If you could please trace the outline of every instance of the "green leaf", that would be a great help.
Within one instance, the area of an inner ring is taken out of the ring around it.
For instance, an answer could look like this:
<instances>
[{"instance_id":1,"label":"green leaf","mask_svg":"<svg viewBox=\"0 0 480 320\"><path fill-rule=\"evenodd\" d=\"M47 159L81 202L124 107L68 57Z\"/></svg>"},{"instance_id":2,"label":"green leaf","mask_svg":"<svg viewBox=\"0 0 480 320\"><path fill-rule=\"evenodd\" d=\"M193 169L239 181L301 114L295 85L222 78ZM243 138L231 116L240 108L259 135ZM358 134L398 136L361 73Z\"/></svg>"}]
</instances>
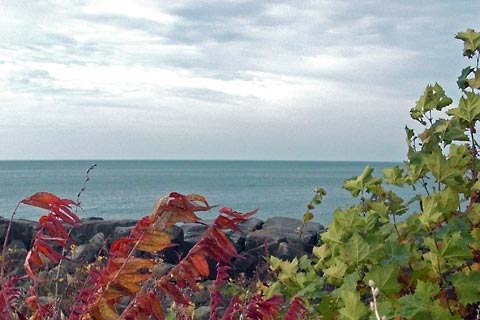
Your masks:
<instances>
[{"instance_id":1,"label":"green leaf","mask_svg":"<svg viewBox=\"0 0 480 320\"><path fill-rule=\"evenodd\" d=\"M399 301L401 305L398 316L410 319L439 319L433 316L434 312L433 300L435 295L439 293L440 289L437 284L433 284L429 282L425 282L418 280L416 289L414 295L407 295L400 298Z\"/></svg>"},{"instance_id":2,"label":"green leaf","mask_svg":"<svg viewBox=\"0 0 480 320\"><path fill-rule=\"evenodd\" d=\"M332 266L324 270L323 269L324 275L327 279L328 282L334 285L336 285L341 284L346 272L348 268L347 264L337 259Z\"/></svg>"},{"instance_id":3,"label":"green leaf","mask_svg":"<svg viewBox=\"0 0 480 320\"><path fill-rule=\"evenodd\" d=\"M463 97L460 98L459 107L448 110L447 114L458 118L467 122L472 127L476 121L480 118L480 95L472 92L465 92Z\"/></svg>"},{"instance_id":4,"label":"green leaf","mask_svg":"<svg viewBox=\"0 0 480 320\"><path fill-rule=\"evenodd\" d=\"M334 220L329 226L327 230L321 234L321 239L324 243L328 243L332 242L340 244L343 244L343 240L345 236L344 229L344 228L339 225L339 223ZM335 214L336 215L339 210L337 210Z\"/></svg>"},{"instance_id":5,"label":"green leaf","mask_svg":"<svg viewBox=\"0 0 480 320\"><path fill-rule=\"evenodd\" d=\"M457 84L459 88L459 89L464 90L469 87L468 80L467 78L471 72L473 72L475 69L471 67L467 67L463 69L461 75L458 77Z\"/></svg>"},{"instance_id":6,"label":"green leaf","mask_svg":"<svg viewBox=\"0 0 480 320\"><path fill-rule=\"evenodd\" d=\"M471 206L469 211L467 211L467 216L471 223L475 225L480 223L480 203L475 203Z\"/></svg>"},{"instance_id":7,"label":"green leaf","mask_svg":"<svg viewBox=\"0 0 480 320\"><path fill-rule=\"evenodd\" d=\"M479 287L480 279L480 272L476 271L471 271L469 275L462 272L448 276L448 280L452 282L455 287L456 294L458 298L459 302L465 306L468 304L472 304L480 301L480 285Z\"/></svg>"},{"instance_id":8,"label":"green leaf","mask_svg":"<svg viewBox=\"0 0 480 320\"><path fill-rule=\"evenodd\" d=\"M480 70L477 70L475 73L475 77L471 79L468 79L468 83L469 85L472 89L476 89L480 88Z\"/></svg>"},{"instance_id":9,"label":"green leaf","mask_svg":"<svg viewBox=\"0 0 480 320\"><path fill-rule=\"evenodd\" d=\"M370 259L372 252L376 251L372 249L369 243L361 237L358 233L354 233L353 235L347 243L348 251L344 252L341 258L345 262L350 265L358 267L361 263L365 262Z\"/></svg>"},{"instance_id":10,"label":"green leaf","mask_svg":"<svg viewBox=\"0 0 480 320\"><path fill-rule=\"evenodd\" d=\"M383 172L384 174L386 183L391 184L398 186L403 186L404 182L405 184L405 180L403 177L403 169L398 166L395 166L391 168L385 168Z\"/></svg>"},{"instance_id":11,"label":"green leaf","mask_svg":"<svg viewBox=\"0 0 480 320\"><path fill-rule=\"evenodd\" d=\"M431 196L422 196L423 211L422 213L419 217L420 222L429 229L432 225L438 223L441 219L443 216L443 214L441 210L439 210L437 201Z\"/></svg>"},{"instance_id":12,"label":"green leaf","mask_svg":"<svg viewBox=\"0 0 480 320\"><path fill-rule=\"evenodd\" d=\"M336 307L334 303L333 302L334 300L330 295L326 295L321 299L320 303L313 305L313 306L317 312L321 315L322 319L328 320L333 319L331 320L336 319L335 307Z\"/></svg>"},{"instance_id":13,"label":"green leaf","mask_svg":"<svg viewBox=\"0 0 480 320\"><path fill-rule=\"evenodd\" d=\"M453 188L458 187L458 183L461 183L463 180L462 176L463 168L461 169L455 168L446 158L439 149L437 149L424 158L425 165L430 171L432 175L436 178L436 182L440 184L445 184Z\"/></svg>"},{"instance_id":14,"label":"green leaf","mask_svg":"<svg viewBox=\"0 0 480 320\"><path fill-rule=\"evenodd\" d=\"M380 184L382 180L380 176L375 178L372 176L373 168L369 166L367 166L362 173L362 174L357 177L351 178L344 182L343 188L351 192L354 197L358 196L360 192L367 190L373 186Z\"/></svg>"},{"instance_id":15,"label":"green leaf","mask_svg":"<svg viewBox=\"0 0 480 320\"><path fill-rule=\"evenodd\" d=\"M470 146L466 144L458 145L454 144L450 146L449 157L449 161L452 167L459 169L462 175L470 168L472 161Z\"/></svg>"},{"instance_id":16,"label":"green leaf","mask_svg":"<svg viewBox=\"0 0 480 320\"><path fill-rule=\"evenodd\" d=\"M475 30L469 28L465 32L461 32L457 33L456 37L454 38L462 40L464 42L464 46L463 55L468 57L471 58L475 53L475 51L478 51L480 46L480 33L476 32L475 31Z\"/></svg>"},{"instance_id":17,"label":"green leaf","mask_svg":"<svg viewBox=\"0 0 480 320\"><path fill-rule=\"evenodd\" d=\"M387 256L386 260L384 260L384 264L397 264L401 266L406 266L409 264L410 256L410 244L405 244L399 243L395 240L388 239L385 243L385 249Z\"/></svg>"},{"instance_id":18,"label":"green leaf","mask_svg":"<svg viewBox=\"0 0 480 320\"><path fill-rule=\"evenodd\" d=\"M444 90L437 82L434 86L428 85L425 90L423 95L418 100L415 107L410 110L410 112L412 119L419 121L421 124L426 125L426 121L424 120L424 116L431 111L435 109L439 111L453 102L453 100L446 95Z\"/></svg>"},{"instance_id":19,"label":"green leaf","mask_svg":"<svg viewBox=\"0 0 480 320\"><path fill-rule=\"evenodd\" d=\"M341 226L343 230L347 230L351 232L362 229L365 225L365 221L360 215L360 209L356 207L347 209L346 211L340 210L336 210L334 218L336 223Z\"/></svg>"},{"instance_id":20,"label":"green leaf","mask_svg":"<svg viewBox=\"0 0 480 320\"><path fill-rule=\"evenodd\" d=\"M445 259L451 266L457 266L461 265L468 259L473 257L471 250L467 241L464 241L460 231L456 231L458 232L449 233L442 235L441 242L439 246L439 250L436 249L436 247L431 248L431 251L437 253L441 257Z\"/></svg>"},{"instance_id":21,"label":"green leaf","mask_svg":"<svg viewBox=\"0 0 480 320\"><path fill-rule=\"evenodd\" d=\"M341 295L342 298L345 304L345 307L341 308L339 311L342 319L346 319L353 320L362 319L368 314L368 310L366 306L361 302L359 293L355 291L344 290Z\"/></svg>"},{"instance_id":22,"label":"green leaf","mask_svg":"<svg viewBox=\"0 0 480 320\"><path fill-rule=\"evenodd\" d=\"M466 128L464 124L461 123L460 119L456 118L452 118L454 119L448 120L440 119L433 124L434 134L438 134L444 144L450 144L454 141L469 141L469 137L465 133Z\"/></svg>"},{"instance_id":23,"label":"green leaf","mask_svg":"<svg viewBox=\"0 0 480 320\"><path fill-rule=\"evenodd\" d=\"M370 271L366 274L364 278L366 281L373 280L380 291L383 294L390 297L400 291L401 287L397 279L400 273L400 267L396 264L382 265L384 266L379 265L373 266Z\"/></svg>"}]
</instances>

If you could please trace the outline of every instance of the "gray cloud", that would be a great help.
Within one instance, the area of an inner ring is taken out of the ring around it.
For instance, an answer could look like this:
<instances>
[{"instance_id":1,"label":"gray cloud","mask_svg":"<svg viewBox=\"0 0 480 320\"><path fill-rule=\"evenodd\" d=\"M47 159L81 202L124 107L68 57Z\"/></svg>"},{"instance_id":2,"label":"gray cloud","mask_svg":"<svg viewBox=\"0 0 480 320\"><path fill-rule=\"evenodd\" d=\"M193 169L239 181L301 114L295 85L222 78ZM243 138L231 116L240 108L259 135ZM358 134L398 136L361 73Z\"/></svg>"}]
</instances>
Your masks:
<instances>
[{"instance_id":1,"label":"gray cloud","mask_svg":"<svg viewBox=\"0 0 480 320\"><path fill-rule=\"evenodd\" d=\"M267 1L178 1L167 3L126 1L120 7L117 2L73 1L1 2L0 9L5 15L0 22L0 86L5 89L0 98L1 131L20 140L17 145L0 143L2 150L10 148L9 157L21 157L28 149L29 135L40 134L66 144L78 132L88 132L88 136L98 144L93 152L86 144L70 157L102 157L101 148L117 144L127 131L132 152L121 148L108 157L161 157L153 151L168 146L170 157L327 159L400 159L404 151L403 127L408 118L408 111L428 83L437 81L445 85L448 93L456 94L455 79L466 63L460 56L461 44L453 38L456 32L476 26L480 4L470 2L406 1L301 1L289 0ZM59 140L54 129L34 124L56 122L70 126L72 133ZM192 137L202 142L200 147L187 141ZM182 144L169 143L169 138ZM31 130L23 130L26 123ZM32 148L30 158L36 156Z\"/></svg>"}]
</instances>

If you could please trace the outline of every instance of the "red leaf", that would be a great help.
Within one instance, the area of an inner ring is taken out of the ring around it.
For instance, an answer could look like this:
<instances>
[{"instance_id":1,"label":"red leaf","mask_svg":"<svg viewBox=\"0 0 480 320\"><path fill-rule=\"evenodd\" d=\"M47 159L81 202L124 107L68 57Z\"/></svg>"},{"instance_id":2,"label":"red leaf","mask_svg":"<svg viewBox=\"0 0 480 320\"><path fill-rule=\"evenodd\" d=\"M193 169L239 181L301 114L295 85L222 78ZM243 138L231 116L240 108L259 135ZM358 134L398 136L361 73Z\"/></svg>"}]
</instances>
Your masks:
<instances>
[{"instance_id":1,"label":"red leaf","mask_svg":"<svg viewBox=\"0 0 480 320\"><path fill-rule=\"evenodd\" d=\"M33 250L37 249L36 250L41 253L54 263L58 263L60 259L61 260L66 258L65 257L52 248L48 243L42 240L37 238L35 242Z\"/></svg>"},{"instance_id":2,"label":"red leaf","mask_svg":"<svg viewBox=\"0 0 480 320\"><path fill-rule=\"evenodd\" d=\"M21 203L49 210L54 206L62 206L79 205L75 201L67 199L61 199L55 195L51 193L45 192L38 192L33 195L27 198L22 200Z\"/></svg>"},{"instance_id":3,"label":"red leaf","mask_svg":"<svg viewBox=\"0 0 480 320\"><path fill-rule=\"evenodd\" d=\"M201 275L205 277L208 277L209 273L209 266L207 261L203 255L194 255L196 256L192 256L191 259L192 263L195 268L200 274Z\"/></svg>"},{"instance_id":4,"label":"red leaf","mask_svg":"<svg viewBox=\"0 0 480 320\"><path fill-rule=\"evenodd\" d=\"M40 257L36 251L32 250L28 252L25 260L24 267L26 274L33 280L37 281L41 281L41 280L32 269L32 263L34 267L35 267L43 265L43 263Z\"/></svg>"},{"instance_id":5,"label":"red leaf","mask_svg":"<svg viewBox=\"0 0 480 320\"><path fill-rule=\"evenodd\" d=\"M245 220L251 217L257 213L258 209L256 209L250 212L246 213L242 213L235 211L230 208L226 207L224 207L220 209L219 212L235 218L241 218L244 220Z\"/></svg>"},{"instance_id":6,"label":"red leaf","mask_svg":"<svg viewBox=\"0 0 480 320\"><path fill-rule=\"evenodd\" d=\"M180 290L178 286L170 282L169 281L169 280L165 278L165 280L163 279L158 283L159 287L162 291L170 296L175 302L183 304L187 304L189 303L189 299L185 297L183 293Z\"/></svg>"},{"instance_id":7,"label":"red leaf","mask_svg":"<svg viewBox=\"0 0 480 320\"><path fill-rule=\"evenodd\" d=\"M289 308L286 313L285 320L298 320L305 319L307 314L307 310L304 305L304 303L301 297L297 296L293 300Z\"/></svg>"}]
</instances>

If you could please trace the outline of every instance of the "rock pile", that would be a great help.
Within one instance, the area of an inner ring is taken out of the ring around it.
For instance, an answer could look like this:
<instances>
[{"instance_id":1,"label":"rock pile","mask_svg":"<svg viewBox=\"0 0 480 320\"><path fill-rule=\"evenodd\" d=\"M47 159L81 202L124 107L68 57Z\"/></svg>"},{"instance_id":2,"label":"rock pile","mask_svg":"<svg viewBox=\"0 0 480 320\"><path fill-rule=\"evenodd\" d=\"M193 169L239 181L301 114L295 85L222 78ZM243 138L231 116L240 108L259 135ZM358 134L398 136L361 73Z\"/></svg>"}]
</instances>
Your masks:
<instances>
[{"instance_id":1,"label":"rock pile","mask_svg":"<svg viewBox=\"0 0 480 320\"><path fill-rule=\"evenodd\" d=\"M237 250L244 259L235 259L234 264L236 272L251 274L263 256L274 255L283 259L290 259L311 253L312 249L318 242L320 234L325 230L321 224L314 222L308 222L303 230L301 238L296 231L302 224L301 220L282 217L273 217L264 221L254 218L248 220L238 225L242 232L226 231L227 235L234 244ZM72 229L71 234L77 248L75 253L71 257L86 262L91 262L102 249L106 251L112 242L117 238L127 236L137 221L133 219L113 220L104 220L100 218L88 218L83 220L81 226ZM177 245L163 252L165 262L174 264L200 239L208 226L213 221L205 221L205 224L189 223L173 227L171 231L173 236L173 242ZM39 227L37 222L26 220L13 220L11 227L10 234L6 247L12 251L19 252L18 256L27 252L31 248L35 234ZM3 244L9 220L0 218L0 243Z\"/></svg>"},{"instance_id":2,"label":"rock pile","mask_svg":"<svg viewBox=\"0 0 480 320\"><path fill-rule=\"evenodd\" d=\"M242 274L248 277L253 275L265 256L271 255L288 260L310 254L313 248L318 242L320 234L324 231L324 227L319 223L307 222L300 237L296 230L303 224L301 220L282 217L274 217L263 221L254 217L237 225L242 232L226 231L227 235L234 245L241 257L233 260L234 270L232 276ZM73 274L78 263L84 264L94 261L98 255L107 255L109 247L115 239L128 236L131 230L138 221L133 219L119 220L104 220L100 218L90 218L82 220L81 226L72 229L70 235L74 239L76 248L68 257L77 263L66 263L67 270ZM35 235L39 227L37 222L22 219L11 222L10 233L7 243L7 257L10 267L9 273L20 275L24 274L23 263L28 250L32 247ZM162 257L168 266L178 263L179 259L187 253L203 235L208 226L213 221L203 221L206 224L190 223L173 226L171 230L172 240L176 245L162 252ZM209 306L201 304L204 300L208 302L209 294L207 289L205 293L198 293L198 319L208 319ZM8 226L9 220L0 217L0 243L3 244ZM209 279L205 279L205 288L215 278L215 264L212 263L211 267L212 272ZM201 310L205 311L205 317L199 316Z\"/></svg>"}]
</instances>

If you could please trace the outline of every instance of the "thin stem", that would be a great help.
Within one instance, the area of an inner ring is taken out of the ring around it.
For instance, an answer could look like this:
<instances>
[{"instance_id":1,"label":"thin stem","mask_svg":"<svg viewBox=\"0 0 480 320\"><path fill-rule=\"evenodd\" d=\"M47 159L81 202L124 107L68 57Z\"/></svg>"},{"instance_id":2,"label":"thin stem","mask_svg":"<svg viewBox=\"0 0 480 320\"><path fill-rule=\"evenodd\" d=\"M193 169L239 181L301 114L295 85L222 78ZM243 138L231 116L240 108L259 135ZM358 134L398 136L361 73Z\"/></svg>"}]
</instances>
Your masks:
<instances>
[{"instance_id":1,"label":"thin stem","mask_svg":"<svg viewBox=\"0 0 480 320\"><path fill-rule=\"evenodd\" d=\"M18 202L11 215L5 235L4 241L3 243L1 260L0 267L0 283L2 284L2 288L5 288L4 281L5 283L5 276L4 272L5 264L5 259L7 251L7 246L8 240L12 225L14 217L18 208L19 207L21 202ZM6 307L9 318L9 319L14 320L12 308L8 302L9 301L6 290L0 289L2 293L5 304L6 303L5 307Z\"/></svg>"},{"instance_id":2,"label":"thin stem","mask_svg":"<svg viewBox=\"0 0 480 320\"><path fill-rule=\"evenodd\" d=\"M476 168L476 161L477 153L476 142L474 137L475 129L472 124L471 126L470 124L470 129L471 149L471 153L473 158L472 161L472 166L471 170L472 174L472 182L474 183L477 181L478 177L478 172Z\"/></svg>"},{"instance_id":3,"label":"thin stem","mask_svg":"<svg viewBox=\"0 0 480 320\"><path fill-rule=\"evenodd\" d=\"M61 300L58 294L58 289L59 291L58 285L60 276L60 272L63 260L60 260L57 269L56 275L54 279L55 285L54 304L53 308L54 312L54 315L58 315L56 314L60 311L59 308L59 304ZM90 179L89 176L90 171L94 169L96 166L96 164L92 164L86 171L85 180L84 178L83 184L80 190L77 194L77 206L75 206L75 215L78 211L78 207L80 206L80 198L82 194L86 189L87 184ZM66 252L66 248L62 248L62 256L65 256ZM69 237L72 231L72 228L70 228L68 232Z\"/></svg>"},{"instance_id":4,"label":"thin stem","mask_svg":"<svg viewBox=\"0 0 480 320\"><path fill-rule=\"evenodd\" d=\"M392 214L393 217L394 227L397 234L398 238L400 238L400 234L398 229L397 227L396 218L395 214Z\"/></svg>"}]
</instances>

